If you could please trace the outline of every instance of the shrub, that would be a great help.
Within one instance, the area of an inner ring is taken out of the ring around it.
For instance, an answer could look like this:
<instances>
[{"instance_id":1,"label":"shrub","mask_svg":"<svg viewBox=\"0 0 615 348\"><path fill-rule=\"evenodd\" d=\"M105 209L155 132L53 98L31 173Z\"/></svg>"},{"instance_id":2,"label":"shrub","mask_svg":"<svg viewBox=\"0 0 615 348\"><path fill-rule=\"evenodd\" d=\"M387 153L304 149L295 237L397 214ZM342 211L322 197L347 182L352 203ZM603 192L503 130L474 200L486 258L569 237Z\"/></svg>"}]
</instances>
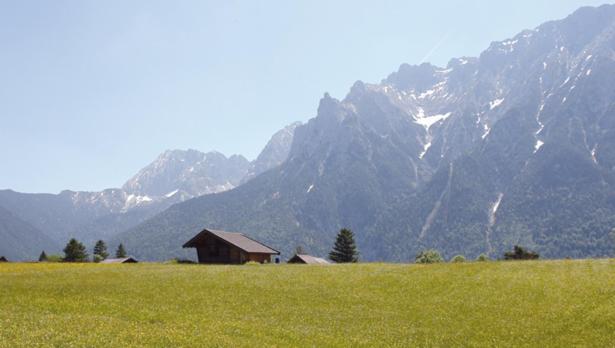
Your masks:
<instances>
[{"instance_id":1,"label":"shrub","mask_svg":"<svg viewBox=\"0 0 615 348\"><path fill-rule=\"evenodd\" d=\"M179 258L175 258L175 263L180 264L196 264L198 263L194 261L189 259Z\"/></svg>"},{"instance_id":2,"label":"shrub","mask_svg":"<svg viewBox=\"0 0 615 348\"><path fill-rule=\"evenodd\" d=\"M485 262L490 260L488 256L485 254L481 254L477 257L476 261L479 262Z\"/></svg>"},{"instance_id":3,"label":"shrub","mask_svg":"<svg viewBox=\"0 0 615 348\"><path fill-rule=\"evenodd\" d=\"M535 252L527 250L520 246L515 245L513 251L509 252L505 252L504 257L505 260L534 260L539 258L539 254Z\"/></svg>"},{"instance_id":4,"label":"shrub","mask_svg":"<svg viewBox=\"0 0 615 348\"><path fill-rule=\"evenodd\" d=\"M104 260L105 259L101 256L97 254L93 255L93 262L98 263Z\"/></svg>"},{"instance_id":5,"label":"shrub","mask_svg":"<svg viewBox=\"0 0 615 348\"><path fill-rule=\"evenodd\" d=\"M51 254L53 255L47 255L47 260L44 262L50 262L52 263L57 262L61 262L63 261L63 257L61 255L55 254Z\"/></svg>"},{"instance_id":6,"label":"shrub","mask_svg":"<svg viewBox=\"0 0 615 348\"><path fill-rule=\"evenodd\" d=\"M429 249L431 250L424 250L419 253L415 258L415 262L419 264L425 264L440 263L444 261L442 257L438 251L433 249Z\"/></svg>"},{"instance_id":7,"label":"shrub","mask_svg":"<svg viewBox=\"0 0 615 348\"><path fill-rule=\"evenodd\" d=\"M466 258L462 255L455 255L451 260L452 263L461 263L466 262Z\"/></svg>"},{"instance_id":8,"label":"shrub","mask_svg":"<svg viewBox=\"0 0 615 348\"><path fill-rule=\"evenodd\" d=\"M194 261L189 259L179 258L176 257L163 262L165 264L196 264L198 263Z\"/></svg>"}]
</instances>

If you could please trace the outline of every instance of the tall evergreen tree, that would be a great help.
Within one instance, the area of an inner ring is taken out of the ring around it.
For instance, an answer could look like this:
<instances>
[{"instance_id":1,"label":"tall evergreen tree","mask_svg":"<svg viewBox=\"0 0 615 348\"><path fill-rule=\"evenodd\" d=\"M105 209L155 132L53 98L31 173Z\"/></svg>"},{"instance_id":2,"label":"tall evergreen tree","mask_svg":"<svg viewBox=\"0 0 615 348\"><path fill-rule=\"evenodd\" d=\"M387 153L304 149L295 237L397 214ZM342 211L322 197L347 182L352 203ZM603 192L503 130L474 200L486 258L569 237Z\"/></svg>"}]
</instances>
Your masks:
<instances>
[{"instance_id":1,"label":"tall evergreen tree","mask_svg":"<svg viewBox=\"0 0 615 348\"><path fill-rule=\"evenodd\" d=\"M125 258L127 257L127 253L123 245L124 244L119 244L119 245L116 251L116 258Z\"/></svg>"},{"instance_id":2,"label":"tall evergreen tree","mask_svg":"<svg viewBox=\"0 0 615 348\"><path fill-rule=\"evenodd\" d=\"M48 258L44 250L43 250L39 257L38 261L40 262L44 262L48 261Z\"/></svg>"},{"instance_id":3,"label":"tall evergreen tree","mask_svg":"<svg viewBox=\"0 0 615 348\"><path fill-rule=\"evenodd\" d=\"M93 254L102 260L106 259L109 255L106 244L103 240L100 240L96 242L96 243L93 250Z\"/></svg>"},{"instance_id":4,"label":"tall evergreen tree","mask_svg":"<svg viewBox=\"0 0 615 348\"><path fill-rule=\"evenodd\" d=\"M349 229L344 228L339 231L334 246L332 250L329 254L329 258L333 261L337 263L354 263L358 262L358 253L356 245L354 238L354 233Z\"/></svg>"},{"instance_id":5,"label":"tall evergreen tree","mask_svg":"<svg viewBox=\"0 0 615 348\"><path fill-rule=\"evenodd\" d=\"M87 261L88 254L87 254L85 246L74 238L72 238L67 244L63 250L65 255L63 261L68 262L83 262Z\"/></svg>"}]
</instances>

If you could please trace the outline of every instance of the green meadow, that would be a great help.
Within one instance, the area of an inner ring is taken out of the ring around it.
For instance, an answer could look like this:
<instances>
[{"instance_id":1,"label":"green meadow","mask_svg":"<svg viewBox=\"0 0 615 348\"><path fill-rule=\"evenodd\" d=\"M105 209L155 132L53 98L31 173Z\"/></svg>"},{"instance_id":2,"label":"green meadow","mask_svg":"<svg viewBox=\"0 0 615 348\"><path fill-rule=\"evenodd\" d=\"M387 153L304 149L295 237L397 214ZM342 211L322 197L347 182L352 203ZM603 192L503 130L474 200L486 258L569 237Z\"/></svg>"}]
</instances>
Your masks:
<instances>
[{"instance_id":1,"label":"green meadow","mask_svg":"<svg viewBox=\"0 0 615 348\"><path fill-rule=\"evenodd\" d=\"M567 260L563 261L497 262L421 265L383 264L332 265L328 266L276 265L215 266L142 263L130 265L72 264L0 264L0 347L191 347L195 346L230 347L255 346L371 347L375 346L494 347L510 346L555 347L586 346L615 347L615 260Z\"/></svg>"}]
</instances>

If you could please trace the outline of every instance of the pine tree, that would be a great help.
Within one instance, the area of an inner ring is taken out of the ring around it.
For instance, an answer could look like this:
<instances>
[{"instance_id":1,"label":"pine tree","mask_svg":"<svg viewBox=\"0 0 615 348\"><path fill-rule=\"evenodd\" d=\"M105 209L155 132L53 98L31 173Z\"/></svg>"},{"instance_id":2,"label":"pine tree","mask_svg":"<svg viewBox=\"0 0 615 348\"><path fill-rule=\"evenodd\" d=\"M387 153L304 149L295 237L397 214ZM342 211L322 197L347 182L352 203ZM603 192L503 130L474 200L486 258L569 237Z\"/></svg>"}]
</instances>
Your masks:
<instances>
[{"instance_id":1,"label":"pine tree","mask_svg":"<svg viewBox=\"0 0 615 348\"><path fill-rule=\"evenodd\" d=\"M40 262L44 262L48 261L48 258L44 250L43 250L39 257L38 261Z\"/></svg>"},{"instance_id":2,"label":"pine tree","mask_svg":"<svg viewBox=\"0 0 615 348\"><path fill-rule=\"evenodd\" d=\"M107 251L107 247L104 241L102 240L98 240L100 241L97 241L93 250L94 257L95 256L99 256L97 257L101 260L105 260L109 255Z\"/></svg>"},{"instance_id":3,"label":"pine tree","mask_svg":"<svg viewBox=\"0 0 615 348\"><path fill-rule=\"evenodd\" d=\"M63 251L65 255L63 261L68 262L83 262L87 261L88 254L87 254L85 246L74 238L72 238L67 244Z\"/></svg>"},{"instance_id":4,"label":"pine tree","mask_svg":"<svg viewBox=\"0 0 615 348\"><path fill-rule=\"evenodd\" d=\"M330 252L329 257L331 260L337 263L354 263L358 262L358 253L355 242L354 237L354 233L350 229L342 228L338 234L332 251Z\"/></svg>"},{"instance_id":5,"label":"pine tree","mask_svg":"<svg viewBox=\"0 0 615 348\"><path fill-rule=\"evenodd\" d=\"M123 245L124 244L119 244L119 245L116 252L116 258L126 258L127 256L126 250L125 249Z\"/></svg>"},{"instance_id":6,"label":"pine tree","mask_svg":"<svg viewBox=\"0 0 615 348\"><path fill-rule=\"evenodd\" d=\"M301 247L300 245L295 248L295 254L300 255L306 254L305 253L305 251L302 246Z\"/></svg>"}]
</instances>

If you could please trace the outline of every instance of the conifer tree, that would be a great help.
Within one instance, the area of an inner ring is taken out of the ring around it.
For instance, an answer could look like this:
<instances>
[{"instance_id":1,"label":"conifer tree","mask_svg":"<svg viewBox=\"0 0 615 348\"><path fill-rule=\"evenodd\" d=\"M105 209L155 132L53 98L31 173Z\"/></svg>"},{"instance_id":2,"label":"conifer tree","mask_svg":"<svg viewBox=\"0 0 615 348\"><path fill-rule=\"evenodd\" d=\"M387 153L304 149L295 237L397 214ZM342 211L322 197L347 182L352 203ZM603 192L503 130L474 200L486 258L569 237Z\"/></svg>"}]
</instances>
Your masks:
<instances>
[{"instance_id":1,"label":"conifer tree","mask_svg":"<svg viewBox=\"0 0 615 348\"><path fill-rule=\"evenodd\" d=\"M116 258L125 258L127 257L127 253L123 245L124 244L119 244L119 245L116 251Z\"/></svg>"},{"instance_id":2,"label":"conifer tree","mask_svg":"<svg viewBox=\"0 0 615 348\"><path fill-rule=\"evenodd\" d=\"M44 250L43 250L39 257L38 261L40 262L44 262L48 261L48 258Z\"/></svg>"},{"instance_id":3,"label":"conifer tree","mask_svg":"<svg viewBox=\"0 0 615 348\"><path fill-rule=\"evenodd\" d=\"M342 228L338 234L333 248L328 257L333 261L337 263L354 263L358 262L358 253L355 242L354 237L354 233L350 229Z\"/></svg>"},{"instance_id":4,"label":"conifer tree","mask_svg":"<svg viewBox=\"0 0 615 348\"><path fill-rule=\"evenodd\" d=\"M100 241L97 241L93 250L94 257L95 256L99 256L97 257L101 260L105 260L109 255L106 244L103 240L98 240Z\"/></svg>"},{"instance_id":5,"label":"conifer tree","mask_svg":"<svg viewBox=\"0 0 615 348\"><path fill-rule=\"evenodd\" d=\"M65 255L63 261L68 262L83 262L87 261L88 254L87 254L85 246L74 238L72 238L67 244L63 251Z\"/></svg>"}]
</instances>

